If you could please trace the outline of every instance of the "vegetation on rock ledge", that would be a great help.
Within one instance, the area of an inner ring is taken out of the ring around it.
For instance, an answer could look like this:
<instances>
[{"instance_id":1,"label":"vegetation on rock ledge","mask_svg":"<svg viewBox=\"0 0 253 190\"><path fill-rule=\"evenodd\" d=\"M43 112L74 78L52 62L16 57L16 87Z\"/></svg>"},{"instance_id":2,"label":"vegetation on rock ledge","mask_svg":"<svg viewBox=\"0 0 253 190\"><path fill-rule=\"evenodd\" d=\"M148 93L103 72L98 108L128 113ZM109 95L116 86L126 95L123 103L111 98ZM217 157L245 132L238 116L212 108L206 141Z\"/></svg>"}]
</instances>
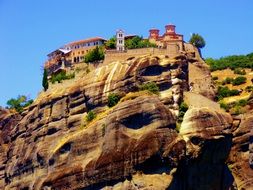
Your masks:
<instances>
[{"instance_id":1,"label":"vegetation on rock ledge","mask_svg":"<svg viewBox=\"0 0 253 190\"><path fill-rule=\"evenodd\" d=\"M156 83L152 82L148 82L148 83L143 84L140 86L139 87L140 92L141 91L146 90L158 95L159 93L159 88Z\"/></svg>"},{"instance_id":2,"label":"vegetation on rock ledge","mask_svg":"<svg viewBox=\"0 0 253 190\"><path fill-rule=\"evenodd\" d=\"M120 96L118 94L112 93L110 95L109 93L108 100L108 107L112 107L116 105L120 100Z\"/></svg>"},{"instance_id":3,"label":"vegetation on rock ledge","mask_svg":"<svg viewBox=\"0 0 253 190\"><path fill-rule=\"evenodd\" d=\"M67 74L66 75L66 71L62 71L56 74L52 74L51 81L54 85L55 82L61 83L62 80L66 80L71 79L75 77L75 73Z\"/></svg>"},{"instance_id":4,"label":"vegetation on rock ledge","mask_svg":"<svg viewBox=\"0 0 253 190\"><path fill-rule=\"evenodd\" d=\"M86 121L89 122L96 118L96 115L94 111L89 111L86 116Z\"/></svg>"},{"instance_id":5,"label":"vegetation on rock ledge","mask_svg":"<svg viewBox=\"0 0 253 190\"><path fill-rule=\"evenodd\" d=\"M18 112L20 113L25 109L23 108L27 107L33 103L33 100L28 98L28 97L24 95L20 95L15 99L13 98L7 101L8 108L10 109L14 109Z\"/></svg>"}]
</instances>

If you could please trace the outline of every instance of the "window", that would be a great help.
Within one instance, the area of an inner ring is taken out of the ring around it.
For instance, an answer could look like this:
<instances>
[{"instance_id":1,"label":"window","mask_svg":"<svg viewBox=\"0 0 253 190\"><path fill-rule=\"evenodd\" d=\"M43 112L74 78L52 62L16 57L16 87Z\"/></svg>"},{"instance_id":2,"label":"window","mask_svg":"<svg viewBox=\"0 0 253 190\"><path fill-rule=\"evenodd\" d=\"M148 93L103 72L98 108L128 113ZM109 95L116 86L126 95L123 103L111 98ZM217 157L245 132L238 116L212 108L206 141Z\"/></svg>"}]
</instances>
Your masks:
<instances>
[{"instance_id":1,"label":"window","mask_svg":"<svg viewBox=\"0 0 253 190\"><path fill-rule=\"evenodd\" d=\"M82 51L82 54L84 54L84 51Z\"/></svg>"}]
</instances>

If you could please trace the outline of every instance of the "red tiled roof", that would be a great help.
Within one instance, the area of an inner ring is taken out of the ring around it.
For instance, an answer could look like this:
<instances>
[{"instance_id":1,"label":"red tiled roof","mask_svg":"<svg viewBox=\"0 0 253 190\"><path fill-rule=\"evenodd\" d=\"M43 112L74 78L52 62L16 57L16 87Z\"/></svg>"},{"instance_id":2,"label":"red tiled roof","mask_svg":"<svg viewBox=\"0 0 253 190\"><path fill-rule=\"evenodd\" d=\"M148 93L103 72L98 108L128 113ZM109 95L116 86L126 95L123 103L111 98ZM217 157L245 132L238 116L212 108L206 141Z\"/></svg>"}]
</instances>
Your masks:
<instances>
[{"instance_id":1,"label":"red tiled roof","mask_svg":"<svg viewBox=\"0 0 253 190\"><path fill-rule=\"evenodd\" d=\"M99 37L92 37L94 38L90 38L82 40L71 42L65 45L78 45L79 44L92 42L100 40L105 41L106 41L106 39Z\"/></svg>"}]
</instances>

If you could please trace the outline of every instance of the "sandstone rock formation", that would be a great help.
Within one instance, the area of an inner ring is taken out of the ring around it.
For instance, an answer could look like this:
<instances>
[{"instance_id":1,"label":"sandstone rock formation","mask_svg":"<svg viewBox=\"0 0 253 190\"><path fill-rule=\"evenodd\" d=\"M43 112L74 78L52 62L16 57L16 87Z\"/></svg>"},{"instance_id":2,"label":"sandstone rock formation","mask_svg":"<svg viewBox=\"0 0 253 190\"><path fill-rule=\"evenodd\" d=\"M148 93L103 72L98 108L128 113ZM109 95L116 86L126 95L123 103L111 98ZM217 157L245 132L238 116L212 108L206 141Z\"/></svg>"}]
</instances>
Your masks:
<instances>
[{"instance_id":1,"label":"sandstone rock formation","mask_svg":"<svg viewBox=\"0 0 253 190\"><path fill-rule=\"evenodd\" d=\"M252 124L250 115L244 117L237 120L219 108L219 105L211 100L214 96L215 90L209 88L212 81L205 66L197 65L202 60L194 60L186 55L179 55L173 58L148 56L140 57L123 62L115 62L101 66L81 78L51 86L47 92L42 92L30 107L21 114L14 114L5 109L0 109L0 189L23 189L106 189L180 189L228 189L234 187L249 189L252 185L252 139L250 133ZM179 106L183 99L189 106L180 129L178 133L177 117ZM139 91L139 86L148 82L155 82L160 90L159 96L147 91ZM198 70L206 74L191 79L195 84L189 93L189 68L194 64ZM107 103L108 95L113 92L119 94L122 98L116 106L108 108ZM85 120L87 113L92 110L96 113L96 118L89 122ZM206 77L204 88L198 86L201 77ZM250 145L250 150L246 148Z\"/></svg>"},{"instance_id":2,"label":"sandstone rock formation","mask_svg":"<svg viewBox=\"0 0 253 190\"><path fill-rule=\"evenodd\" d=\"M207 66L203 60L192 60L193 64L189 64L189 85L190 91L195 93L200 94L211 99L212 100L214 100L216 93L216 89L214 84L212 80L211 73L208 66Z\"/></svg>"},{"instance_id":3,"label":"sandstone rock formation","mask_svg":"<svg viewBox=\"0 0 253 190\"><path fill-rule=\"evenodd\" d=\"M239 123L233 127L233 138L232 147L230 152L228 161L228 165L235 179L236 184L239 190L240 189L252 189L253 185L253 152L252 145L253 139L252 141L253 135L252 131L253 123L253 112L251 112L244 115L240 118Z\"/></svg>"}]
</instances>

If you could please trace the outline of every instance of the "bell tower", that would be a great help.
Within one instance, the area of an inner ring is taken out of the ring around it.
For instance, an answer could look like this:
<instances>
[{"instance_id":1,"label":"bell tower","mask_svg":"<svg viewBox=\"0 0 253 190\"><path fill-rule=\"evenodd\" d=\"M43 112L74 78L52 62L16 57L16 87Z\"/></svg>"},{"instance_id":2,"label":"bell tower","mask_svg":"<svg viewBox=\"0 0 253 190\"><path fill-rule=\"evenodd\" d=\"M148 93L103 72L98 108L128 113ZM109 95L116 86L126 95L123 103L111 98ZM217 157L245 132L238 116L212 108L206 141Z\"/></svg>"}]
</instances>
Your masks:
<instances>
[{"instance_id":1,"label":"bell tower","mask_svg":"<svg viewBox=\"0 0 253 190\"><path fill-rule=\"evenodd\" d=\"M125 34L123 30L120 29L116 31L116 50L119 51L124 51L125 49Z\"/></svg>"}]
</instances>

